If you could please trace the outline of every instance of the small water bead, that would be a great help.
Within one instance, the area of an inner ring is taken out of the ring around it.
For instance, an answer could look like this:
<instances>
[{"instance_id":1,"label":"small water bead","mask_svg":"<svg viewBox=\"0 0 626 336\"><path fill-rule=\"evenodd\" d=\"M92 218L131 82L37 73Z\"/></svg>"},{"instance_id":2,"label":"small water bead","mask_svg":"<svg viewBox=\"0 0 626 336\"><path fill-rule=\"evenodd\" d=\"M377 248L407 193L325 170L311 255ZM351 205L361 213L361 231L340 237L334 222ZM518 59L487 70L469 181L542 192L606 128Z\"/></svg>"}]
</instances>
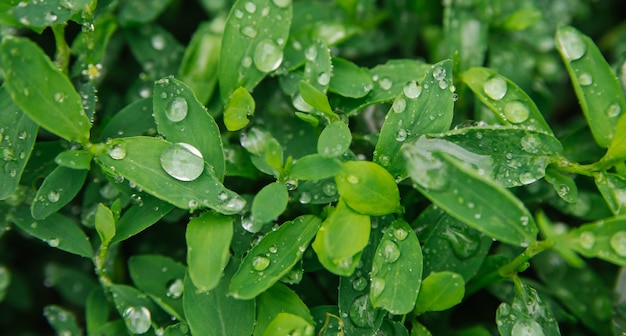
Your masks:
<instances>
[{"instance_id":1,"label":"small water bead","mask_svg":"<svg viewBox=\"0 0 626 336\"><path fill-rule=\"evenodd\" d=\"M311 194L308 192L302 192L299 197L299 202L302 204L308 204L311 202L312 198Z\"/></svg>"},{"instance_id":2,"label":"small water bead","mask_svg":"<svg viewBox=\"0 0 626 336\"><path fill-rule=\"evenodd\" d=\"M394 102L392 105L392 109L394 112L395 113L401 113L405 111L406 107L406 102L403 98L399 97L394 101Z\"/></svg>"},{"instance_id":3,"label":"small water bead","mask_svg":"<svg viewBox=\"0 0 626 336\"><path fill-rule=\"evenodd\" d=\"M405 240L408 235L408 233L405 229L401 228L397 228L393 230L393 235L398 241L402 241Z\"/></svg>"},{"instance_id":4,"label":"small water bead","mask_svg":"<svg viewBox=\"0 0 626 336\"><path fill-rule=\"evenodd\" d=\"M582 58L586 51L586 47L585 43L578 34L574 31L567 29L568 30L563 30L557 35L558 43L561 47L562 52L567 59L571 61L576 60Z\"/></svg>"},{"instance_id":5,"label":"small water bead","mask_svg":"<svg viewBox=\"0 0 626 336\"><path fill-rule=\"evenodd\" d=\"M305 50L305 58L309 61L315 61L315 60L317 57L318 53L317 48L313 45L312 45Z\"/></svg>"},{"instance_id":6,"label":"small water bead","mask_svg":"<svg viewBox=\"0 0 626 336\"><path fill-rule=\"evenodd\" d=\"M593 82L593 78L591 74L584 72L586 73L583 73L578 76L579 82L582 86L588 86L592 84Z\"/></svg>"},{"instance_id":7,"label":"small water bead","mask_svg":"<svg viewBox=\"0 0 626 336\"><path fill-rule=\"evenodd\" d=\"M370 291L371 296L375 298L381 295L385 288L385 279L381 278L373 278L371 282Z\"/></svg>"},{"instance_id":8,"label":"small water bead","mask_svg":"<svg viewBox=\"0 0 626 336\"><path fill-rule=\"evenodd\" d=\"M283 52L275 42L269 39L264 39L258 43L255 49L253 57L253 61L258 70L267 73L276 70L280 65L283 59Z\"/></svg>"},{"instance_id":9,"label":"small water bead","mask_svg":"<svg viewBox=\"0 0 626 336\"><path fill-rule=\"evenodd\" d=\"M511 336L545 336L543 329L539 323L534 320L528 319L523 319L516 322L513 326L511 330Z\"/></svg>"},{"instance_id":10,"label":"small water bead","mask_svg":"<svg viewBox=\"0 0 626 336\"><path fill-rule=\"evenodd\" d=\"M355 291L362 291L366 289L368 283L366 279L363 277L360 276L355 278L352 281L352 286Z\"/></svg>"},{"instance_id":11,"label":"small water bead","mask_svg":"<svg viewBox=\"0 0 626 336\"><path fill-rule=\"evenodd\" d=\"M337 193L337 188L335 183L333 182L327 182L322 186L322 190L325 195L330 196L335 196Z\"/></svg>"},{"instance_id":12,"label":"small water bead","mask_svg":"<svg viewBox=\"0 0 626 336\"><path fill-rule=\"evenodd\" d=\"M179 122L185 119L188 113L188 105L187 101L184 97L178 96L172 99L168 104L165 109L165 114L168 119L173 122Z\"/></svg>"},{"instance_id":13,"label":"small water bead","mask_svg":"<svg viewBox=\"0 0 626 336\"><path fill-rule=\"evenodd\" d=\"M242 210L245 206L246 202L244 199L239 196L234 196L229 199L224 206L225 209L231 212L238 212Z\"/></svg>"},{"instance_id":14,"label":"small water bead","mask_svg":"<svg viewBox=\"0 0 626 336\"><path fill-rule=\"evenodd\" d=\"M522 102L516 101L512 101L505 104L504 113L508 121L515 123L521 123L527 120L529 116L530 112L528 106Z\"/></svg>"},{"instance_id":15,"label":"small water bead","mask_svg":"<svg viewBox=\"0 0 626 336\"><path fill-rule=\"evenodd\" d=\"M203 156L197 148L187 143L173 143L163 151L160 157L160 162L163 169L172 177L181 181L192 181L198 178L202 173L204 169L204 163Z\"/></svg>"},{"instance_id":16,"label":"small water bead","mask_svg":"<svg viewBox=\"0 0 626 336\"><path fill-rule=\"evenodd\" d=\"M184 285L182 279L178 278L177 277L168 287L168 289L166 293L166 296L173 299L177 299L181 297L183 293L184 287Z\"/></svg>"},{"instance_id":17,"label":"small water bead","mask_svg":"<svg viewBox=\"0 0 626 336\"><path fill-rule=\"evenodd\" d=\"M595 244L596 239L594 234L590 232L582 232L580 236L578 241L580 245L581 246L586 249L592 249Z\"/></svg>"},{"instance_id":18,"label":"small water bead","mask_svg":"<svg viewBox=\"0 0 626 336\"><path fill-rule=\"evenodd\" d=\"M115 160L121 160L125 158L126 156L126 151L124 147L120 145L114 145L109 151L109 153L108 153L111 158Z\"/></svg>"},{"instance_id":19,"label":"small water bead","mask_svg":"<svg viewBox=\"0 0 626 336\"><path fill-rule=\"evenodd\" d=\"M155 35L151 37L151 46L156 50L162 50L165 48L166 42L165 38L161 35Z\"/></svg>"},{"instance_id":20,"label":"small water bead","mask_svg":"<svg viewBox=\"0 0 626 336\"><path fill-rule=\"evenodd\" d=\"M56 191L50 191L47 196L48 201L55 203L59 201L60 197L60 193Z\"/></svg>"},{"instance_id":21,"label":"small water bead","mask_svg":"<svg viewBox=\"0 0 626 336\"><path fill-rule=\"evenodd\" d=\"M438 67L437 67L433 73L433 78L439 81L444 80L446 76L446 71L444 68Z\"/></svg>"},{"instance_id":22,"label":"small water bead","mask_svg":"<svg viewBox=\"0 0 626 336\"><path fill-rule=\"evenodd\" d=\"M622 257L626 257L626 231L618 231L612 235L609 242L611 247L618 255Z\"/></svg>"},{"instance_id":23,"label":"small water bead","mask_svg":"<svg viewBox=\"0 0 626 336\"><path fill-rule=\"evenodd\" d=\"M449 85L447 81L443 80L440 80L438 83L438 85L440 89L444 89L448 88Z\"/></svg>"},{"instance_id":24,"label":"small water bead","mask_svg":"<svg viewBox=\"0 0 626 336\"><path fill-rule=\"evenodd\" d=\"M264 256L260 255L255 257L254 258L252 262L252 267L257 271L262 271L268 268L270 264L270 259Z\"/></svg>"},{"instance_id":25,"label":"small water bead","mask_svg":"<svg viewBox=\"0 0 626 336\"><path fill-rule=\"evenodd\" d=\"M408 135L407 131L403 129L400 129L396 134L396 138L395 136L396 141L400 141L401 142L406 140Z\"/></svg>"},{"instance_id":26,"label":"small water bead","mask_svg":"<svg viewBox=\"0 0 626 336\"><path fill-rule=\"evenodd\" d=\"M243 28L242 26L241 33L244 35L251 38L255 38L256 37L258 33L256 29L254 27L250 26L244 26Z\"/></svg>"},{"instance_id":27,"label":"small water bead","mask_svg":"<svg viewBox=\"0 0 626 336\"><path fill-rule=\"evenodd\" d=\"M380 249L383 259L386 263L392 263L398 260L400 256L400 249L396 243L390 240L385 240L385 241L381 243Z\"/></svg>"},{"instance_id":28,"label":"small water bead","mask_svg":"<svg viewBox=\"0 0 626 336\"><path fill-rule=\"evenodd\" d=\"M382 77L384 78L381 78L379 82L378 82L380 87L384 90L389 90L393 86L393 82L388 78L386 77Z\"/></svg>"},{"instance_id":29,"label":"small water bead","mask_svg":"<svg viewBox=\"0 0 626 336\"><path fill-rule=\"evenodd\" d=\"M570 191L570 187L564 184L559 186L557 192L560 197L564 197L568 195L569 195Z\"/></svg>"},{"instance_id":30,"label":"small water bead","mask_svg":"<svg viewBox=\"0 0 626 336\"><path fill-rule=\"evenodd\" d=\"M357 176L353 175L348 175L347 178L346 178L349 183L354 184L358 184L359 182L359 178Z\"/></svg>"},{"instance_id":31,"label":"small water bead","mask_svg":"<svg viewBox=\"0 0 626 336\"><path fill-rule=\"evenodd\" d=\"M253 61L252 62L252 58L249 56L244 56L241 62L242 66L247 68L251 66Z\"/></svg>"},{"instance_id":32,"label":"small water bead","mask_svg":"<svg viewBox=\"0 0 626 336\"><path fill-rule=\"evenodd\" d=\"M60 244L60 239L56 238L53 238L47 241L47 242L50 247L58 247Z\"/></svg>"},{"instance_id":33,"label":"small water bead","mask_svg":"<svg viewBox=\"0 0 626 336\"><path fill-rule=\"evenodd\" d=\"M523 184L524 185L532 183L536 181L537 179L536 175L535 177L531 172L525 172L519 175L519 182Z\"/></svg>"},{"instance_id":34,"label":"small water bead","mask_svg":"<svg viewBox=\"0 0 626 336\"><path fill-rule=\"evenodd\" d=\"M239 19L243 18L244 14L242 11L237 9L237 10L234 11L234 13L235 17Z\"/></svg>"},{"instance_id":35,"label":"small water bead","mask_svg":"<svg viewBox=\"0 0 626 336\"><path fill-rule=\"evenodd\" d=\"M136 334L144 334L150 329L151 325L151 315L149 310L144 306L131 306L126 309L123 313L123 318L128 329L131 333Z\"/></svg>"},{"instance_id":36,"label":"small water bead","mask_svg":"<svg viewBox=\"0 0 626 336\"><path fill-rule=\"evenodd\" d=\"M419 97L422 91L422 89L420 85L415 81L411 81L405 85L403 89L403 91L404 95L408 98L414 99Z\"/></svg>"},{"instance_id":37,"label":"small water bead","mask_svg":"<svg viewBox=\"0 0 626 336\"><path fill-rule=\"evenodd\" d=\"M61 92L56 92L54 95L54 100L58 103L63 103L66 95Z\"/></svg>"},{"instance_id":38,"label":"small water bead","mask_svg":"<svg viewBox=\"0 0 626 336\"><path fill-rule=\"evenodd\" d=\"M248 2L244 4L244 7L247 12L252 14L256 12L256 5L252 2Z\"/></svg>"},{"instance_id":39,"label":"small water bead","mask_svg":"<svg viewBox=\"0 0 626 336\"><path fill-rule=\"evenodd\" d=\"M483 90L487 96L488 96L492 99L497 101L502 99L506 95L507 91L507 83L505 79L499 76L494 76L483 83Z\"/></svg>"},{"instance_id":40,"label":"small water bead","mask_svg":"<svg viewBox=\"0 0 626 336\"><path fill-rule=\"evenodd\" d=\"M621 111L621 108L619 104L617 103L612 103L607 109L607 115L612 118L614 118L620 115Z\"/></svg>"},{"instance_id":41,"label":"small water bead","mask_svg":"<svg viewBox=\"0 0 626 336\"><path fill-rule=\"evenodd\" d=\"M277 253L278 249L275 245L271 245L268 249L269 252L273 254L276 253Z\"/></svg>"},{"instance_id":42,"label":"small water bead","mask_svg":"<svg viewBox=\"0 0 626 336\"><path fill-rule=\"evenodd\" d=\"M292 1L290 0L272 0L273 3L278 7L282 8L286 8L290 5Z\"/></svg>"}]
</instances>

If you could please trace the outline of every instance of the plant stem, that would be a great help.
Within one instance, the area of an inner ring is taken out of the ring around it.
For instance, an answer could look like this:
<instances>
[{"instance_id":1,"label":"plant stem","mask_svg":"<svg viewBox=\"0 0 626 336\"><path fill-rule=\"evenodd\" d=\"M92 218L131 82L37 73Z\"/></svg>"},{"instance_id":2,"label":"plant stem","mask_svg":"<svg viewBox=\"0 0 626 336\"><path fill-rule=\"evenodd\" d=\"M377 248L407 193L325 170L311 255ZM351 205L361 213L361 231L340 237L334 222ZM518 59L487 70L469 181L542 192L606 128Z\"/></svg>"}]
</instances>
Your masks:
<instances>
[{"instance_id":1,"label":"plant stem","mask_svg":"<svg viewBox=\"0 0 626 336\"><path fill-rule=\"evenodd\" d=\"M530 259L536 255L553 246L552 240L545 240L543 241L538 241L533 243L526 248L523 253L519 255L509 263L499 268L498 272L501 277L507 277L516 276L520 270L524 270L529 266L527 266Z\"/></svg>"},{"instance_id":2,"label":"plant stem","mask_svg":"<svg viewBox=\"0 0 626 336\"><path fill-rule=\"evenodd\" d=\"M56 45L55 62L60 70L66 74L68 73L68 68L71 50L70 49L65 38L65 29L66 23L63 23L52 26L52 30L54 35Z\"/></svg>"}]
</instances>

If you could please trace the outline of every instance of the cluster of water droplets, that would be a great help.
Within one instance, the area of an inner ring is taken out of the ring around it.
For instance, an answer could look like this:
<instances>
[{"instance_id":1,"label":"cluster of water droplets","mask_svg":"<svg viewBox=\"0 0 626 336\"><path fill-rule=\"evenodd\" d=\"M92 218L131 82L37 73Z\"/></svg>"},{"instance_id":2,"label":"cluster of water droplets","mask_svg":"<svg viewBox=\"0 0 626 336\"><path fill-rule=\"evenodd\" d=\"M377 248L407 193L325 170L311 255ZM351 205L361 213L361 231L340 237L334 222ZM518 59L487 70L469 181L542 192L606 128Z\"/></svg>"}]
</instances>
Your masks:
<instances>
[{"instance_id":1,"label":"cluster of water droplets","mask_svg":"<svg viewBox=\"0 0 626 336\"><path fill-rule=\"evenodd\" d=\"M23 164L26 159L27 155L26 151L22 150L26 148L26 142L24 142L32 136L24 130L19 131L14 139L9 130L2 127L0 130L0 147L2 158L4 172L9 178L17 178L17 170L19 166Z\"/></svg>"},{"instance_id":2,"label":"cluster of water droplets","mask_svg":"<svg viewBox=\"0 0 626 336\"><path fill-rule=\"evenodd\" d=\"M384 272L384 269L390 265L398 261L401 255L401 250L400 245L407 237L409 233L403 228L392 225L385 231L385 236L379 245L376 251L376 255L377 259L383 262L380 264L374 263L372 270L372 276L370 286L370 295L375 298L381 295L386 287L385 278L379 276L379 272Z\"/></svg>"},{"instance_id":3,"label":"cluster of water droplets","mask_svg":"<svg viewBox=\"0 0 626 336\"><path fill-rule=\"evenodd\" d=\"M504 103L504 107L502 109L502 116L508 121L514 124L523 123L527 121L530 115L530 110L528 105L518 100L509 100ZM495 101L500 101L504 99L508 91L508 84L506 79L498 75L496 75L483 82L483 93L491 99Z\"/></svg>"}]
</instances>

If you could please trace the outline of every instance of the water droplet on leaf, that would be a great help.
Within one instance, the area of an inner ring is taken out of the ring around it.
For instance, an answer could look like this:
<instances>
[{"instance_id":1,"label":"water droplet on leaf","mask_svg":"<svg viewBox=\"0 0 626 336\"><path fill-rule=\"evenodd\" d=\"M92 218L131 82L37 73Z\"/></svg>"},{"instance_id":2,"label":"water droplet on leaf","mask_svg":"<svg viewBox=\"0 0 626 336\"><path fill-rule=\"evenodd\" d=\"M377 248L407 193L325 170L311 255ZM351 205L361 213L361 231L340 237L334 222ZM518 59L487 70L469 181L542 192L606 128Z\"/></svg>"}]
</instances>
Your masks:
<instances>
[{"instance_id":1,"label":"water droplet on leaf","mask_svg":"<svg viewBox=\"0 0 626 336\"><path fill-rule=\"evenodd\" d=\"M593 78L591 74L585 72L585 73L580 74L578 78L579 79L579 83L583 86L587 86L592 84L593 82Z\"/></svg>"},{"instance_id":2,"label":"water droplet on leaf","mask_svg":"<svg viewBox=\"0 0 626 336\"><path fill-rule=\"evenodd\" d=\"M450 225L441 233L442 237L449 243L453 253L460 259L466 259L476 254L480 246L480 237L476 232L464 226Z\"/></svg>"},{"instance_id":3,"label":"water droplet on leaf","mask_svg":"<svg viewBox=\"0 0 626 336\"><path fill-rule=\"evenodd\" d=\"M198 178L202 173L204 169L204 162L203 157L199 150L190 144L182 143L175 143L172 144L164 150L160 157L160 162L162 167L169 175L178 180L183 181L192 181Z\"/></svg>"},{"instance_id":4,"label":"water droplet on leaf","mask_svg":"<svg viewBox=\"0 0 626 336\"><path fill-rule=\"evenodd\" d=\"M252 2L248 2L244 4L244 7L247 12L252 14L256 12L256 5Z\"/></svg>"},{"instance_id":5,"label":"water droplet on leaf","mask_svg":"<svg viewBox=\"0 0 626 336\"><path fill-rule=\"evenodd\" d=\"M513 326L511 330L511 336L545 336L542 327L534 320L527 319L523 319L516 322Z\"/></svg>"},{"instance_id":6,"label":"water droplet on leaf","mask_svg":"<svg viewBox=\"0 0 626 336\"><path fill-rule=\"evenodd\" d=\"M397 98L394 102L392 106L392 110L396 113L403 113L406 107L406 101L402 98Z\"/></svg>"},{"instance_id":7,"label":"water droplet on leaf","mask_svg":"<svg viewBox=\"0 0 626 336\"><path fill-rule=\"evenodd\" d=\"M626 231L618 231L611 236L610 241L610 245L613 250L620 256L622 257L626 257Z\"/></svg>"},{"instance_id":8,"label":"water droplet on leaf","mask_svg":"<svg viewBox=\"0 0 626 336\"><path fill-rule=\"evenodd\" d=\"M620 115L621 111L621 108L619 104L617 103L612 103L607 109L607 115L612 118L614 118Z\"/></svg>"},{"instance_id":9,"label":"water droplet on leaf","mask_svg":"<svg viewBox=\"0 0 626 336\"><path fill-rule=\"evenodd\" d=\"M253 61L258 70L267 73L276 70L280 65L282 61L283 57L283 53L276 43L269 39L264 39L258 43L255 49L253 57Z\"/></svg>"},{"instance_id":10,"label":"water droplet on leaf","mask_svg":"<svg viewBox=\"0 0 626 336\"><path fill-rule=\"evenodd\" d=\"M579 239L579 243L583 248L588 249L592 249L595 244L596 239L594 234L590 232L582 232L580 235Z\"/></svg>"},{"instance_id":11,"label":"water droplet on leaf","mask_svg":"<svg viewBox=\"0 0 626 336\"><path fill-rule=\"evenodd\" d=\"M349 316L354 325L362 328L366 328L371 327L374 325L377 313L372 306L369 299L369 296L366 294L355 299L351 305L349 311Z\"/></svg>"},{"instance_id":12,"label":"water droplet on leaf","mask_svg":"<svg viewBox=\"0 0 626 336\"><path fill-rule=\"evenodd\" d=\"M403 241L408 236L408 232L405 229L401 228L396 228L393 232L393 236L399 241Z\"/></svg>"},{"instance_id":13,"label":"water droplet on leaf","mask_svg":"<svg viewBox=\"0 0 626 336\"><path fill-rule=\"evenodd\" d=\"M422 89L420 85L415 82L417 81L411 81L405 85L403 89L403 91L404 95L408 98L414 99L419 97L421 93Z\"/></svg>"},{"instance_id":14,"label":"water droplet on leaf","mask_svg":"<svg viewBox=\"0 0 626 336\"><path fill-rule=\"evenodd\" d=\"M262 271L266 269L267 269L270 264L270 259L264 256L259 255L254 258L252 262L252 267L257 271Z\"/></svg>"},{"instance_id":15,"label":"water droplet on leaf","mask_svg":"<svg viewBox=\"0 0 626 336\"><path fill-rule=\"evenodd\" d=\"M50 202L55 203L59 201L60 197L60 193L55 191L50 191L47 196L47 198Z\"/></svg>"},{"instance_id":16,"label":"water droplet on leaf","mask_svg":"<svg viewBox=\"0 0 626 336\"><path fill-rule=\"evenodd\" d=\"M131 306L126 309L123 314L123 318L128 329L131 333L138 334L144 334L150 329L151 325L151 316L150 312L146 307L142 306Z\"/></svg>"},{"instance_id":17,"label":"water droplet on leaf","mask_svg":"<svg viewBox=\"0 0 626 336\"><path fill-rule=\"evenodd\" d=\"M284 8L285 8L291 5L292 0L274 0L272 1L277 7Z\"/></svg>"},{"instance_id":18,"label":"water droplet on leaf","mask_svg":"<svg viewBox=\"0 0 626 336\"><path fill-rule=\"evenodd\" d=\"M165 114L168 119L173 122L178 122L184 120L188 113L188 104L185 98L179 96L173 98L168 104L165 110Z\"/></svg>"},{"instance_id":19,"label":"water droplet on leaf","mask_svg":"<svg viewBox=\"0 0 626 336\"><path fill-rule=\"evenodd\" d=\"M519 123L523 122L527 120L529 116L529 109L526 104L518 101L512 101L505 104L504 113L508 121L515 123Z\"/></svg>"},{"instance_id":20,"label":"water droplet on leaf","mask_svg":"<svg viewBox=\"0 0 626 336\"><path fill-rule=\"evenodd\" d=\"M250 26L244 26L243 28L242 26L241 33L244 35L248 37L253 38L257 36L257 31L254 27Z\"/></svg>"},{"instance_id":21,"label":"water droplet on leaf","mask_svg":"<svg viewBox=\"0 0 626 336\"><path fill-rule=\"evenodd\" d=\"M386 240L381 243L381 245L379 248L383 258L384 262L388 263L392 263L398 260L400 256L400 249L396 243L390 240Z\"/></svg>"},{"instance_id":22,"label":"water droplet on leaf","mask_svg":"<svg viewBox=\"0 0 626 336\"><path fill-rule=\"evenodd\" d=\"M323 72L318 76L317 81L319 85L325 86L329 84L330 80L331 77L329 73L325 72Z\"/></svg>"},{"instance_id":23,"label":"water droplet on leaf","mask_svg":"<svg viewBox=\"0 0 626 336\"><path fill-rule=\"evenodd\" d=\"M168 287L168 289L166 293L167 297L174 299L177 299L181 297L183 293L184 288L183 281L180 279L175 279Z\"/></svg>"},{"instance_id":24,"label":"water droplet on leaf","mask_svg":"<svg viewBox=\"0 0 626 336\"><path fill-rule=\"evenodd\" d=\"M152 47L156 50L163 50L165 47L166 42L164 37L161 35L155 35L151 37L151 43Z\"/></svg>"},{"instance_id":25,"label":"water droplet on leaf","mask_svg":"<svg viewBox=\"0 0 626 336\"><path fill-rule=\"evenodd\" d=\"M529 153L534 154L538 153L541 145L541 141L538 135L530 133L532 134L530 134L525 135L520 141L521 149Z\"/></svg>"},{"instance_id":26,"label":"water droplet on leaf","mask_svg":"<svg viewBox=\"0 0 626 336\"><path fill-rule=\"evenodd\" d=\"M585 43L576 32L569 30L564 30L557 34L558 42L562 48L562 52L567 59L571 61L580 59L584 55L586 51L586 47Z\"/></svg>"},{"instance_id":27,"label":"water droplet on leaf","mask_svg":"<svg viewBox=\"0 0 626 336\"><path fill-rule=\"evenodd\" d=\"M444 68L438 67L437 67L433 73L433 78L439 81L444 80L446 76L446 71Z\"/></svg>"},{"instance_id":28,"label":"water droplet on leaf","mask_svg":"<svg viewBox=\"0 0 626 336\"><path fill-rule=\"evenodd\" d=\"M109 151L109 155L112 159L117 160L121 160L125 158L126 156L126 151L124 147L120 145L114 145Z\"/></svg>"},{"instance_id":29,"label":"water droplet on leaf","mask_svg":"<svg viewBox=\"0 0 626 336\"><path fill-rule=\"evenodd\" d=\"M401 142L406 140L408 135L406 130L402 129L401 129L397 131L395 139L397 140L395 141L399 141Z\"/></svg>"},{"instance_id":30,"label":"water droplet on leaf","mask_svg":"<svg viewBox=\"0 0 626 336\"><path fill-rule=\"evenodd\" d=\"M352 286L355 291L364 291L367 286L367 280L363 277L357 277L352 280Z\"/></svg>"},{"instance_id":31,"label":"water droplet on leaf","mask_svg":"<svg viewBox=\"0 0 626 336\"><path fill-rule=\"evenodd\" d=\"M373 298L380 296L381 295L385 288L385 279L376 277L378 278L372 278L370 289L370 293Z\"/></svg>"},{"instance_id":32,"label":"water droplet on leaf","mask_svg":"<svg viewBox=\"0 0 626 336\"><path fill-rule=\"evenodd\" d=\"M505 79L499 76L496 76L491 78L484 82L483 86L483 90L487 96L496 101L500 100L504 97L507 92L507 83Z\"/></svg>"},{"instance_id":33,"label":"water droplet on leaf","mask_svg":"<svg viewBox=\"0 0 626 336\"><path fill-rule=\"evenodd\" d=\"M385 77L383 77L379 82L379 86L384 90L388 90L392 87L393 83L389 78Z\"/></svg>"}]
</instances>

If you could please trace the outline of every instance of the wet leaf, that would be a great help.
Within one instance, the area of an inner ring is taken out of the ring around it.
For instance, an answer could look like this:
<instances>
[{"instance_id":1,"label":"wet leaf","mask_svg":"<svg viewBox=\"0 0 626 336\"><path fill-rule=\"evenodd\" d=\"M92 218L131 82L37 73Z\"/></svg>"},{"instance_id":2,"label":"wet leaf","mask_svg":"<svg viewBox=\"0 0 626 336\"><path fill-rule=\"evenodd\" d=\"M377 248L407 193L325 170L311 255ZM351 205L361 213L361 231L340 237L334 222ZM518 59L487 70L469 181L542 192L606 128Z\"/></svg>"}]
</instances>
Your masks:
<instances>
[{"instance_id":1,"label":"wet leaf","mask_svg":"<svg viewBox=\"0 0 626 336\"><path fill-rule=\"evenodd\" d=\"M614 215L622 215L626 214L626 179L620 175L606 172L601 172L594 176L596 185Z\"/></svg>"},{"instance_id":2,"label":"wet leaf","mask_svg":"<svg viewBox=\"0 0 626 336\"><path fill-rule=\"evenodd\" d=\"M91 162L93 158L93 154L87 151L83 150L69 150L63 152L56 156L54 161L60 166L79 170L83 169L89 170L91 166Z\"/></svg>"},{"instance_id":3,"label":"wet leaf","mask_svg":"<svg viewBox=\"0 0 626 336\"><path fill-rule=\"evenodd\" d=\"M114 115L109 122L105 125L100 137L102 139L137 136L152 134L156 132L157 127L153 115L153 109L152 98L143 98L145 99L140 99L126 106Z\"/></svg>"},{"instance_id":4,"label":"wet leaf","mask_svg":"<svg viewBox=\"0 0 626 336\"><path fill-rule=\"evenodd\" d=\"M559 197L568 203L575 204L578 198L578 190L573 178L567 175L563 174L559 172L555 169L547 169L545 177L547 182L551 184L553 188Z\"/></svg>"},{"instance_id":5,"label":"wet leaf","mask_svg":"<svg viewBox=\"0 0 626 336\"><path fill-rule=\"evenodd\" d=\"M129 334L142 334L148 332L152 327L152 323L156 324L166 318L166 314L161 311L147 296L137 289L131 286L125 285L111 285L109 289L113 298L116 310L123 319Z\"/></svg>"},{"instance_id":6,"label":"wet leaf","mask_svg":"<svg viewBox=\"0 0 626 336\"><path fill-rule=\"evenodd\" d=\"M128 42L128 46L133 55L138 62L149 79L156 80L166 76L170 76L176 74L183 56L184 48L168 30L154 23L148 23L129 29L124 30L124 35Z\"/></svg>"},{"instance_id":7,"label":"wet leaf","mask_svg":"<svg viewBox=\"0 0 626 336\"><path fill-rule=\"evenodd\" d=\"M142 199L142 203L133 205L128 209L124 213L117 222L116 234L111 243L117 243L127 239L135 235L149 227L166 215L175 207L171 204L146 194Z\"/></svg>"},{"instance_id":8,"label":"wet leaf","mask_svg":"<svg viewBox=\"0 0 626 336\"><path fill-rule=\"evenodd\" d=\"M249 122L248 116L254 115L255 107L255 103L254 99L248 91L245 88L241 87L236 89L230 97L224 111L224 124L229 131L236 131L245 127Z\"/></svg>"},{"instance_id":9,"label":"wet leaf","mask_svg":"<svg viewBox=\"0 0 626 336\"><path fill-rule=\"evenodd\" d=\"M319 136L317 148L319 154L324 157L338 157L345 153L349 149L352 139L351 131L345 123L341 121L335 121L326 126Z\"/></svg>"},{"instance_id":10,"label":"wet leaf","mask_svg":"<svg viewBox=\"0 0 626 336\"><path fill-rule=\"evenodd\" d=\"M289 175L293 178L301 180L317 180L332 177L338 173L341 169L341 163L338 159L330 157L325 157L319 154L312 154L300 158L295 162L291 168Z\"/></svg>"},{"instance_id":11,"label":"wet leaf","mask_svg":"<svg viewBox=\"0 0 626 336\"><path fill-rule=\"evenodd\" d=\"M66 5L67 2L59 0L50 0L52 1L36 2L24 2L23 4L19 4L11 9L13 16L22 24L30 28L39 33L46 27L65 23L72 16L73 12L71 7Z\"/></svg>"},{"instance_id":12,"label":"wet leaf","mask_svg":"<svg viewBox=\"0 0 626 336\"><path fill-rule=\"evenodd\" d=\"M418 314L431 311L443 311L455 306L461 302L465 293L465 281L459 274L447 271L443 271L430 274L424 279L420 288L416 303L415 312Z\"/></svg>"},{"instance_id":13,"label":"wet leaf","mask_svg":"<svg viewBox=\"0 0 626 336\"><path fill-rule=\"evenodd\" d=\"M586 224L572 230L567 233L568 246L575 250L582 255L586 257L594 257L609 261L618 265L626 266L626 217L615 217L602 220L590 224Z\"/></svg>"},{"instance_id":14,"label":"wet leaf","mask_svg":"<svg viewBox=\"0 0 626 336\"><path fill-rule=\"evenodd\" d=\"M76 170L62 166L58 166L45 178L36 195L31 206L31 212L34 219L43 219L56 212L72 201L84 185L88 172L87 170Z\"/></svg>"},{"instance_id":15,"label":"wet leaf","mask_svg":"<svg viewBox=\"0 0 626 336\"><path fill-rule=\"evenodd\" d=\"M547 304L542 299L537 293L535 289L521 283L519 287L516 285L514 298L512 304L502 303L498 308L496 314L496 324L501 335L544 335L548 336L555 335L560 335L558 324Z\"/></svg>"},{"instance_id":16,"label":"wet leaf","mask_svg":"<svg viewBox=\"0 0 626 336\"><path fill-rule=\"evenodd\" d=\"M287 187L283 184L276 182L269 184L260 190L255 197L252 203L251 210L251 214L254 221L260 224L268 223L275 220L284 212L287 207L289 197Z\"/></svg>"},{"instance_id":17,"label":"wet leaf","mask_svg":"<svg viewBox=\"0 0 626 336\"><path fill-rule=\"evenodd\" d=\"M172 0L155 0L157 1L141 2L133 2L120 4L119 19L122 25L125 26L136 25L153 21L160 13L164 11L171 1Z\"/></svg>"},{"instance_id":18,"label":"wet leaf","mask_svg":"<svg viewBox=\"0 0 626 336\"><path fill-rule=\"evenodd\" d=\"M366 69L360 68L355 64L343 58L334 57L332 60L333 72L333 76L331 77L328 89L329 91L344 97L355 98L361 98L368 94L373 88L373 83L371 78Z\"/></svg>"},{"instance_id":19,"label":"wet leaf","mask_svg":"<svg viewBox=\"0 0 626 336\"><path fill-rule=\"evenodd\" d=\"M56 305L48 305L43 308L43 314L44 316L55 331L59 334L80 335L81 333L79 325L76 317L74 313L66 309Z\"/></svg>"},{"instance_id":20,"label":"wet leaf","mask_svg":"<svg viewBox=\"0 0 626 336\"><path fill-rule=\"evenodd\" d=\"M304 80L323 93L326 93L331 79L333 75L333 66L331 62L331 53L329 48L321 40L317 40L305 50L305 56L306 60L303 79Z\"/></svg>"},{"instance_id":21,"label":"wet leaf","mask_svg":"<svg viewBox=\"0 0 626 336\"><path fill-rule=\"evenodd\" d=\"M282 318L275 320L282 314L286 313L292 316L284 316L287 321L292 319L299 322L300 327L308 328L302 324L307 323L313 329L305 334L308 335L313 331L314 320L307 306L302 301L296 293L281 283L277 283L261 294L257 299L257 323L255 327L253 335L271 335L268 328L281 322ZM299 317L299 319L294 319L291 317Z\"/></svg>"},{"instance_id":22,"label":"wet leaf","mask_svg":"<svg viewBox=\"0 0 626 336\"><path fill-rule=\"evenodd\" d=\"M334 113L330 104L327 96L321 91L311 84L303 80L301 80L298 85L300 94L302 98L306 104L311 106L304 112L309 112L314 109L319 111L325 115L330 121L336 121L340 118Z\"/></svg>"},{"instance_id":23,"label":"wet leaf","mask_svg":"<svg viewBox=\"0 0 626 336\"><path fill-rule=\"evenodd\" d=\"M95 227L98 234L100 238L102 246L108 246L115 235L116 225L116 218L111 210L101 203L99 203L97 211L95 217Z\"/></svg>"}]
</instances>

